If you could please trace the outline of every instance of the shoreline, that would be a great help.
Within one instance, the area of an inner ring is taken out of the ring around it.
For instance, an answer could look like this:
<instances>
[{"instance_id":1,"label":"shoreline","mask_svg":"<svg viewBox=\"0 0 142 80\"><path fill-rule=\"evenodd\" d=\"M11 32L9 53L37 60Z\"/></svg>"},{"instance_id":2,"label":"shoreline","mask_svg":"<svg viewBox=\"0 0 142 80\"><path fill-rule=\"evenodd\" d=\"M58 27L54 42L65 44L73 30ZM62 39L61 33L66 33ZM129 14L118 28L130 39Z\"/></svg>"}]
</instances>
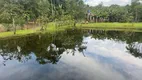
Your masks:
<instances>
[{"instance_id":1,"label":"shoreline","mask_svg":"<svg viewBox=\"0 0 142 80\"><path fill-rule=\"evenodd\" d=\"M131 31L138 32L142 32L142 23L95 23L82 24L78 23L77 26L78 29L86 29L101 30L110 30L125 31ZM40 32L40 27L37 27L37 28L33 30L34 29L24 30L17 30L15 35L14 36L13 31L9 32L0 32L0 39L12 37L17 37L24 36L28 35L41 33L45 33L50 32L48 33L53 33L57 31L61 31L66 29L69 27L64 27L64 26L60 28L56 28L54 24L55 23L50 23L46 30L42 32L41 30ZM133 26L131 25L133 24Z\"/></svg>"}]
</instances>

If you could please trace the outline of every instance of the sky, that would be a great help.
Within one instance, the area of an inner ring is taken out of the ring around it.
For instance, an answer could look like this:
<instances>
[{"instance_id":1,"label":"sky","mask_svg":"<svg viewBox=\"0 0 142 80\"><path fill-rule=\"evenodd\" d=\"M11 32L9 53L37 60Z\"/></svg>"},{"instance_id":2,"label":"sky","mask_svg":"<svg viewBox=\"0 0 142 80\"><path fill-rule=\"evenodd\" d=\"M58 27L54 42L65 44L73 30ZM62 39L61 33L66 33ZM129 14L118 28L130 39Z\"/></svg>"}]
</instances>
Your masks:
<instances>
[{"instance_id":1,"label":"sky","mask_svg":"<svg viewBox=\"0 0 142 80\"><path fill-rule=\"evenodd\" d=\"M85 4L87 4L91 6L95 6L102 2L104 2L102 3L106 6L109 6L113 4L117 4L123 6L131 3L131 0L84 0Z\"/></svg>"}]
</instances>

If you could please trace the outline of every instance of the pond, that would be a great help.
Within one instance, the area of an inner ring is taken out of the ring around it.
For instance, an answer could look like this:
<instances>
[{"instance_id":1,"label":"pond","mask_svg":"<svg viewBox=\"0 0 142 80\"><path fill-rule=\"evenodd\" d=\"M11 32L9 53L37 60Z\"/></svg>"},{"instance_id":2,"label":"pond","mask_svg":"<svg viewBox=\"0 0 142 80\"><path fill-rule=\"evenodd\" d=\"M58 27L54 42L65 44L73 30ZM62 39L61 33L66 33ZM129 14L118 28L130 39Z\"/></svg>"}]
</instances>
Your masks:
<instances>
[{"instance_id":1,"label":"pond","mask_svg":"<svg viewBox=\"0 0 142 80\"><path fill-rule=\"evenodd\" d=\"M18 37L6 39L1 39L0 42L0 80L140 80L142 79L141 74L142 76L142 33L140 32L115 31L93 30L67 30L63 32L57 32L53 34L49 33L43 34L36 34L30 35L23 37Z\"/></svg>"}]
</instances>

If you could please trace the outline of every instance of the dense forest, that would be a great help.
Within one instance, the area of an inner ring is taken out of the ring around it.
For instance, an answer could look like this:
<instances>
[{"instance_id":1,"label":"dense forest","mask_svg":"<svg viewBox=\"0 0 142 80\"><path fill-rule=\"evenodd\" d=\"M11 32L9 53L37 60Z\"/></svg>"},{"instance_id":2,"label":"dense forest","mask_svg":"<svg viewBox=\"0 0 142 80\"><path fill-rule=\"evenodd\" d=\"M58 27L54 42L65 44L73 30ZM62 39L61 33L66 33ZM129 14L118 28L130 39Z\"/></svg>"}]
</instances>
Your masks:
<instances>
[{"instance_id":1,"label":"dense forest","mask_svg":"<svg viewBox=\"0 0 142 80\"><path fill-rule=\"evenodd\" d=\"M94 7L88 7L91 9L92 13L98 16L98 17L102 17L103 18L108 19L109 22L141 22L142 20L142 14L141 16L142 12L142 5L141 0L132 0L131 3L131 5L121 6L113 4L114 5L108 6L103 6L103 3L101 3L98 5Z\"/></svg>"},{"instance_id":2,"label":"dense forest","mask_svg":"<svg viewBox=\"0 0 142 80\"><path fill-rule=\"evenodd\" d=\"M83 0L0 0L0 23L3 24L13 24L12 26L25 24L29 22L35 22L39 23L43 25L50 22L56 21L60 21L70 19L76 22L80 20L85 20L85 15L89 9L92 12L90 13L96 16L104 19L106 19L106 21L113 22L141 22L142 20L142 4L140 0L132 0L132 1L131 5L121 6L118 5L104 6L102 2L98 5L93 7L86 4L85 4Z\"/></svg>"},{"instance_id":3,"label":"dense forest","mask_svg":"<svg viewBox=\"0 0 142 80\"><path fill-rule=\"evenodd\" d=\"M85 5L84 4L82 0L0 0L0 22L3 23L10 23L12 22L12 18L16 19L15 20L15 24L16 23L22 24L29 21L34 21L38 19L42 20L42 22L48 22L56 20L54 19L59 19L64 15L69 15L73 17L71 18L78 19L79 19L83 17L85 15L83 15L85 11L83 10L85 9L83 9Z\"/></svg>"}]
</instances>

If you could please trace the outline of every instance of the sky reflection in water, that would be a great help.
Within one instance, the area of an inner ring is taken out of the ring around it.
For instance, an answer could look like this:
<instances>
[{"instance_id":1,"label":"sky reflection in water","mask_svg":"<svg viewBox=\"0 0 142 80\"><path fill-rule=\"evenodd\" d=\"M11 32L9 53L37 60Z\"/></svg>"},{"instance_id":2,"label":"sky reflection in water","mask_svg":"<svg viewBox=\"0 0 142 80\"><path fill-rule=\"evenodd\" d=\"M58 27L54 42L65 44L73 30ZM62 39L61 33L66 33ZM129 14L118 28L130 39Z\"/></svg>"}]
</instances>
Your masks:
<instances>
[{"instance_id":1,"label":"sky reflection in water","mask_svg":"<svg viewBox=\"0 0 142 80\"><path fill-rule=\"evenodd\" d=\"M112 39L102 39L92 38L92 36L91 35L87 36L86 37L82 35L82 42L87 42L87 44L80 44L88 47L82 51L84 52L79 52L78 48L76 45L74 52L73 49L67 49L60 55L61 57L57 63L55 64L49 63L43 64L39 64L37 61L37 56L34 52L30 51L32 52L29 55L31 58L27 61L20 62L14 58L5 62L6 66L3 65L3 59L1 55L0 58L0 80L47 80L115 80L141 80L142 68L142 59L139 57L134 56L128 52L127 48L126 47L131 44L129 44L124 41L119 41ZM138 44L141 45L141 43ZM132 42L135 43L137 42Z\"/></svg>"}]
</instances>

